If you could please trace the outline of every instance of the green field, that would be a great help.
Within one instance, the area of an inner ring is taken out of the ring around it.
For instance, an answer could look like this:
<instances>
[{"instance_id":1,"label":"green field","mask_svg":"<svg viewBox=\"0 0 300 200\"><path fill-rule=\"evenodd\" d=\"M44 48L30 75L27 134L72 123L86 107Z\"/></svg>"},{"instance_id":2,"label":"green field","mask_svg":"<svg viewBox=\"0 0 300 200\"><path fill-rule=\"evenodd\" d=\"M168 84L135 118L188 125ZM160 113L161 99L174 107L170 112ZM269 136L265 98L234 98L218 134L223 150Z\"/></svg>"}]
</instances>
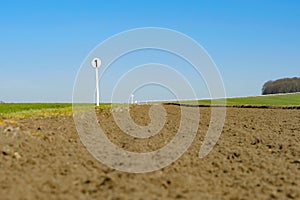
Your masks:
<instances>
[{"instance_id":1,"label":"green field","mask_svg":"<svg viewBox=\"0 0 300 200\"><path fill-rule=\"evenodd\" d=\"M0 106L0 117L15 118L23 118L33 116L57 115L69 113L72 113L72 104L68 103L1 103Z\"/></svg>"},{"instance_id":2,"label":"green field","mask_svg":"<svg viewBox=\"0 0 300 200\"><path fill-rule=\"evenodd\" d=\"M19 118L32 116L36 116L68 114L72 114L72 103L0 103L0 116L5 117L15 117ZM300 93L295 93L297 94L277 95L259 96L255 97L233 98L226 98L227 105L231 106L248 105L256 105L279 106L300 106ZM210 105L212 100L200 100L198 101L192 101L180 102L182 103L186 103L204 105ZM99 108L110 106L110 104L101 104ZM212 103L218 104L219 100L216 100Z\"/></svg>"},{"instance_id":3,"label":"green field","mask_svg":"<svg viewBox=\"0 0 300 200\"><path fill-rule=\"evenodd\" d=\"M0 103L0 117L9 118L21 118L33 116L42 116L55 115L59 115L72 114L72 103ZM76 108L83 108L86 106L93 106L93 104L78 104L77 103ZM110 104L100 104L99 108L110 106Z\"/></svg>"},{"instance_id":4,"label":"green field","mask_svg":"<svg viewBox=\"0 0 300 200\"><path fill-rule=\"evenodd\" d=\"M226 104L230 106L239 105L258 105L277 106L299 106L300 104L300 93L294 93L296 94L276 95L259 96L253 97L231 98L227 98L226 100ZM197 104L204 105L209 105L211 104L211 100L199 100L198 102L197 100ZM214 104L218 104L219 100L215 100Z\"/></svg>"},{"instance_id":5,"label":"green field","mask_svg":"<svg viewBox=\"0 0 300 200\"><path fill-rule=\"evenodd\" d=\"M0 104L0 113L3 114L18 112L23 111L31 111L45 109L54 109L71 108L72 104L68 103L4 103Z\"/></svg>"}]
</instances>

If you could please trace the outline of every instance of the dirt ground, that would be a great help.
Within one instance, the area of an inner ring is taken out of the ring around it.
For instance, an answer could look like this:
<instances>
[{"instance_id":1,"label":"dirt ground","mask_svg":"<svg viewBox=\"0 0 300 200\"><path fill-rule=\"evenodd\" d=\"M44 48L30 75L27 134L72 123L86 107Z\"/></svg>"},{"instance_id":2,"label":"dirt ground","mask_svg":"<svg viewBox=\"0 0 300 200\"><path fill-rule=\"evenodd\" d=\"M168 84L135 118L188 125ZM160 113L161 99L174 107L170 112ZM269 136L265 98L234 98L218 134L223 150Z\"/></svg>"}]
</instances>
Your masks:
<instances>
[{"instance_id":1,"label":"dirt ground","mask_svg":"<svg viewBox=\"0 0 300 200\"><path fill-rule=\"evenodd\" d=\"M76 131L72 116L58 116L36 117L16 120L1 118L0 123L0 199L300 199L300 110L290 109L227 108L226 120L222 134L213 150L203 159L198 159L198 153L209 124L210 116L210 108L200 108L200 124L196 138L188 150L176 161L164 169L148 173L140 174L125 173L112 169L97 161L83 146ZM123 133L115 124L109 109L98 110L98 118L103 127L108 133L108 138L119 146L127 150L139 152L145 152L161 148L173 137L177 130L180 117L179 107L174 105L165 105L167 112L167 121L161 133L148 139L134 139ZM137 124L145 126L151 121L148 116L149 106L135 106L131 111L131 115Z\"/></svg>"}]
</instances>

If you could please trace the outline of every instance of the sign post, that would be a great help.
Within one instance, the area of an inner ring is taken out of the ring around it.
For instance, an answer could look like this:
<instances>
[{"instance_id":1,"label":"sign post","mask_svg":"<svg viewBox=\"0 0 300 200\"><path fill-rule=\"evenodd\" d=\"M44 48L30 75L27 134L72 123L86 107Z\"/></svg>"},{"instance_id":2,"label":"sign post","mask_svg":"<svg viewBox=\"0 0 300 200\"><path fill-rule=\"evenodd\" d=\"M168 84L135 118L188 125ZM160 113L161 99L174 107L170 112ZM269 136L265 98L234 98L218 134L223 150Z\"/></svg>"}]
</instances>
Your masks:
<instances>
[{"instance_id":1,"label":"sign post","mask_svg":"<svg viewBox=\"0 0 300 200\"><path fill-rule=\"evenodd\" d=\"M95 68L96 74L96 105L99 106L99 83L98 70L101 65L101 60L98 58L94 58L91 63L91 65Z\"/></svg>"},{"instance_id":2,"label":"sign post","mask_svg":"<svg viewBox=\"0 0 300 200\"><path fill-rule=\"evenodd\" d=\"M135 95L131 94L131 104L135 103L134 102L134 96Z\"/></svg>"}]
</instances>

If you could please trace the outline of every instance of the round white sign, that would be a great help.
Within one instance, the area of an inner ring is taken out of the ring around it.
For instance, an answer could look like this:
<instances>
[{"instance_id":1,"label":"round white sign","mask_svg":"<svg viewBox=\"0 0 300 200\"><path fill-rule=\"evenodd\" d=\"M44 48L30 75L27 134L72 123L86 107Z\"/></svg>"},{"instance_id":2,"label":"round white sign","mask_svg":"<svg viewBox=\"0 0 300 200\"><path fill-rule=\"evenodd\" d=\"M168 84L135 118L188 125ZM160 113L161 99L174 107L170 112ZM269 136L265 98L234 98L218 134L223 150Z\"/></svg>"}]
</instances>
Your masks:
<instances>
[{"instance_id":1,"label":"round white sign","mask_svg":"<svg viewBox=\"0 0 300 200\"><path fill-rule=\"evenodd\" d=\"M101 65L101 60L99 58L95 58L91 61L91 65L95 68L99 68Z\"/></svg>"}]
</instances>

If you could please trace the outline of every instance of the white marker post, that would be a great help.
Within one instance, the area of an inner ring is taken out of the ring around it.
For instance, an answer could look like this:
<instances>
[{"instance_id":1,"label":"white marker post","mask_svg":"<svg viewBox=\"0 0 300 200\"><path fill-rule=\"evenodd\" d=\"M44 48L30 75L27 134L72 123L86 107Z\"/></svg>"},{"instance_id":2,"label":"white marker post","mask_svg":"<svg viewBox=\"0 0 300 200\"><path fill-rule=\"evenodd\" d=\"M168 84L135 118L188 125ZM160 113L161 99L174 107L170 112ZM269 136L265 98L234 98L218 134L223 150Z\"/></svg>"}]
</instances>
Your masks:
<instances>
[{"instance_id":1,"label":"white marker post","mask_svg":"<svg viewBox=\"0 0 300 200\"><path fill-rule=\"evenodd\" d=\"M131 94L131 104L135 103L134 102L134 96L135 95Z\"/></svg>"},{"instance_id":2,"label":"white marker post","mask_svg":"<svg viewBox=\"0 0 300 200\"><path fill-rule=\"evenodd\" d=\"M95 68L96 74L96 102L97 100L96 105L99 106L99 83L98 70L101 65L101 60L98 58L94 58L91 63L91 65Z\"/></svg>"}]
</instances>

